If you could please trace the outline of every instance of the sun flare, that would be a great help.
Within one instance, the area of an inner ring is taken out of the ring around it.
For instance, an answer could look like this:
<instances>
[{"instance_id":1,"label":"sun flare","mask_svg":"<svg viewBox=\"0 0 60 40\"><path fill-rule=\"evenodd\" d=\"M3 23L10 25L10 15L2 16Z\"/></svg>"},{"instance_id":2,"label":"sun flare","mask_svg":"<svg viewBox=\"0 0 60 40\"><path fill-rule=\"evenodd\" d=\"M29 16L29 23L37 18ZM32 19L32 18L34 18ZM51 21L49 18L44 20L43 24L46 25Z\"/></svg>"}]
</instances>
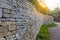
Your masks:
<instances>
[{"instance_id":1,"label":"sun flare","mask_svg":"<svg viewBox=\"0 0 60 40\"><path fill-rule=\"evenodd\" d=\"M39 0L37 1L41 4L42 2L43 6L44 4L46 5L42 7L48 6L47 7L51 10L54 10L54 8L59 7L60 9L60 0Z\"/></svg>"},{"instance_id":2,"label":"sun flare","mask_svg":"<svg viewBox=\"0 0 60 40\"><path fill-rule=\"evenodd\" d=\"M44 2L48 7L49 9L54 10L54 8L58 7L56 6L60 7L60 0L44 0Z\"/></svg>"}]
</instances>

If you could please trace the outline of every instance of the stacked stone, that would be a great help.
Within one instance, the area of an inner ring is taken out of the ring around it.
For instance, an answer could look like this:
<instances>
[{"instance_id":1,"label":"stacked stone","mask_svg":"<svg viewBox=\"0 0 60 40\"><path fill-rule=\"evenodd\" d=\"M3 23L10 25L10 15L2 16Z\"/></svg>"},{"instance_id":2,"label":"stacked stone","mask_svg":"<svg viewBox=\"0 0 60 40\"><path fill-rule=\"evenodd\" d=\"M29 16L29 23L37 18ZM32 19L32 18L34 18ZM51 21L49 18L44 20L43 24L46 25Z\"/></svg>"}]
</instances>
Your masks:
<instances>
[{"instance_id":1,"label":"stacked stone","mask_svg":"<svg viewBox=\"0 0 60 40\"><path fill-rule=\"evenodd\" d=\"M16 27L15 22L16 24L15 20L16 22L16 18L14 18L13 19L12 14L16 14L12 12L15 12L11 9L13 8L12 3L11 5L12 0L0 0L0 40L11 40L15 40L13 36L14 33L15 35L16 31ZM11 39L9 39L10 37ZM9 5L9 3L10 3L10 4ZM12 38L13 38L14 39L12 39Z\"/></svg>"},{"instance_id":2,"label":"stacked stone","mask_svg":"<svg viewBox=\"0 0 60 40\"><path fill-rule=\"evenodd\" d=\"M31 6L33 5L29 2L26 1L28 0L0 0L0 40L35 40L37 34L40 28L39 27L42 23L41 24L40 17L41 16L37 16L39 15L36 13L38 13L34 7ZM36 31L37 31L37 32L36 33Z\"/></svg>"},{"instance_id":3,"label":"stacked stone","mask_svg":"<svg viewBox=\"0 0 60 40\"><path fill-rule=\"evenodd\" d=\"M53 23L54 19L52 16L44 15L43 19L43 21L44 19L43 24L49 24Z\"/></svg>"},{"instance_id":4,"label":"stacked stone","mask_svg":"<svg viewBox=\"0 0 60 40\"><path fill-rule=\"evenodd\" d=\"M0 0L0 40L35 40L40 28L43 23L44 19L43 20L43 15L36 10L34 5L31 4L33 3L31 3L26 0Z\"/></svg>"}]
</instances>

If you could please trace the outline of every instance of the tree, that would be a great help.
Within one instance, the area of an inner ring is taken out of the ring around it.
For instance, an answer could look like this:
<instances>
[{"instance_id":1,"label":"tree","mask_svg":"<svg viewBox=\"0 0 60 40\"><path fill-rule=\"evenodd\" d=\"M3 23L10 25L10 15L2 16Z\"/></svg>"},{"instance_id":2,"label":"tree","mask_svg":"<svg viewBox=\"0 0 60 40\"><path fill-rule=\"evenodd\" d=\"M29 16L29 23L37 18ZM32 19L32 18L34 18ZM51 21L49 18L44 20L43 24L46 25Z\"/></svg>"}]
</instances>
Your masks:
<instances>
[{"instance_id":1,"label":"tree","mask_svg":"<svg viewBox=\"0 0 60 40\"><path fill-rule=\"evenodd\" d=\"M37 10L40 12L45 13L45 14L48 13L49 10L47 6L45 7L44 7L36 0L29 0L31 3L35 5Z\"/></svg>"}]
</instances>

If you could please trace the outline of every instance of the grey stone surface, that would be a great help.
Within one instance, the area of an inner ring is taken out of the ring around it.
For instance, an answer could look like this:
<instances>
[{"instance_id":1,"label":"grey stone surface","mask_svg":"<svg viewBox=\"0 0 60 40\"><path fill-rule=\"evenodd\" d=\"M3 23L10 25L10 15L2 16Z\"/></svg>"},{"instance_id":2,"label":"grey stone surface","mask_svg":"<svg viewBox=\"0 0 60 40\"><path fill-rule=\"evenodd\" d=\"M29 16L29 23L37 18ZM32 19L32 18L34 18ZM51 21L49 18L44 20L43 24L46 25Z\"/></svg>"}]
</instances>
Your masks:
<instances>
[{"instance_id":1,"label":"grey stone surface","mask_svg":"<svg viewBox=\"0 0 60 40\"><path fill-rule=\"evenodd\" d=\"M2 9L0 9L0 17L2 17Z\"/></svg>"},{"instance_id":2,"label":"grey stone surface","mask_svg":"<svg viewBox=\"0 0 60 40\"><path fill-rule=\"evenodd\" d=\"M5 39L0 37L0 40L5 40Z\"/></svg>"},{"instance_id":3,"label":"grey stone surface","mask_svg":"<svg viewBox=\"0 0 60 40\"><path fill-rule=\"evenodd\" d=\"M43 25L44 24L49 24L53 23L54 19L52 16L45 15L43 19L44 19Z\"/></svg>"}]
</instances>

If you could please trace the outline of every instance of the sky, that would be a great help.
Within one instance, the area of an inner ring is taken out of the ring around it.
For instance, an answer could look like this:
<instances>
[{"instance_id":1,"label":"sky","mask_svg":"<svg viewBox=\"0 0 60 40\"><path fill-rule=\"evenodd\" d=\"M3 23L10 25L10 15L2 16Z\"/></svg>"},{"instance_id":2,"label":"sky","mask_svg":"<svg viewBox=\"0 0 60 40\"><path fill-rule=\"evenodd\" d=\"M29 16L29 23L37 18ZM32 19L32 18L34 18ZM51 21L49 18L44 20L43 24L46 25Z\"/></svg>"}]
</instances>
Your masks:
<instances>
[{"instance_id":1,"label":"sky","mask_svg":"<svg viewBox=\"0 0 60 40\"><path fill-rule=\"evenodd\" d=\"M48 7L48 8L52 10L58 6L59 8L60 6L60 0L46 0L44 1L45 3Z\"/></svg>"},{"instance_id":2,"label":"sky","mask_svg":"<svg viewBox=\"0 0 60 40\"><path fill-rule=\"evenodd\" d=\"M50 10L54 10L55 7L56 9L57 5L60 9L60 0L41 0L45 3L45 5L47 5ZM42 1L40 0L38 0L38 1Z\"/></svg>"}]
</instances>

